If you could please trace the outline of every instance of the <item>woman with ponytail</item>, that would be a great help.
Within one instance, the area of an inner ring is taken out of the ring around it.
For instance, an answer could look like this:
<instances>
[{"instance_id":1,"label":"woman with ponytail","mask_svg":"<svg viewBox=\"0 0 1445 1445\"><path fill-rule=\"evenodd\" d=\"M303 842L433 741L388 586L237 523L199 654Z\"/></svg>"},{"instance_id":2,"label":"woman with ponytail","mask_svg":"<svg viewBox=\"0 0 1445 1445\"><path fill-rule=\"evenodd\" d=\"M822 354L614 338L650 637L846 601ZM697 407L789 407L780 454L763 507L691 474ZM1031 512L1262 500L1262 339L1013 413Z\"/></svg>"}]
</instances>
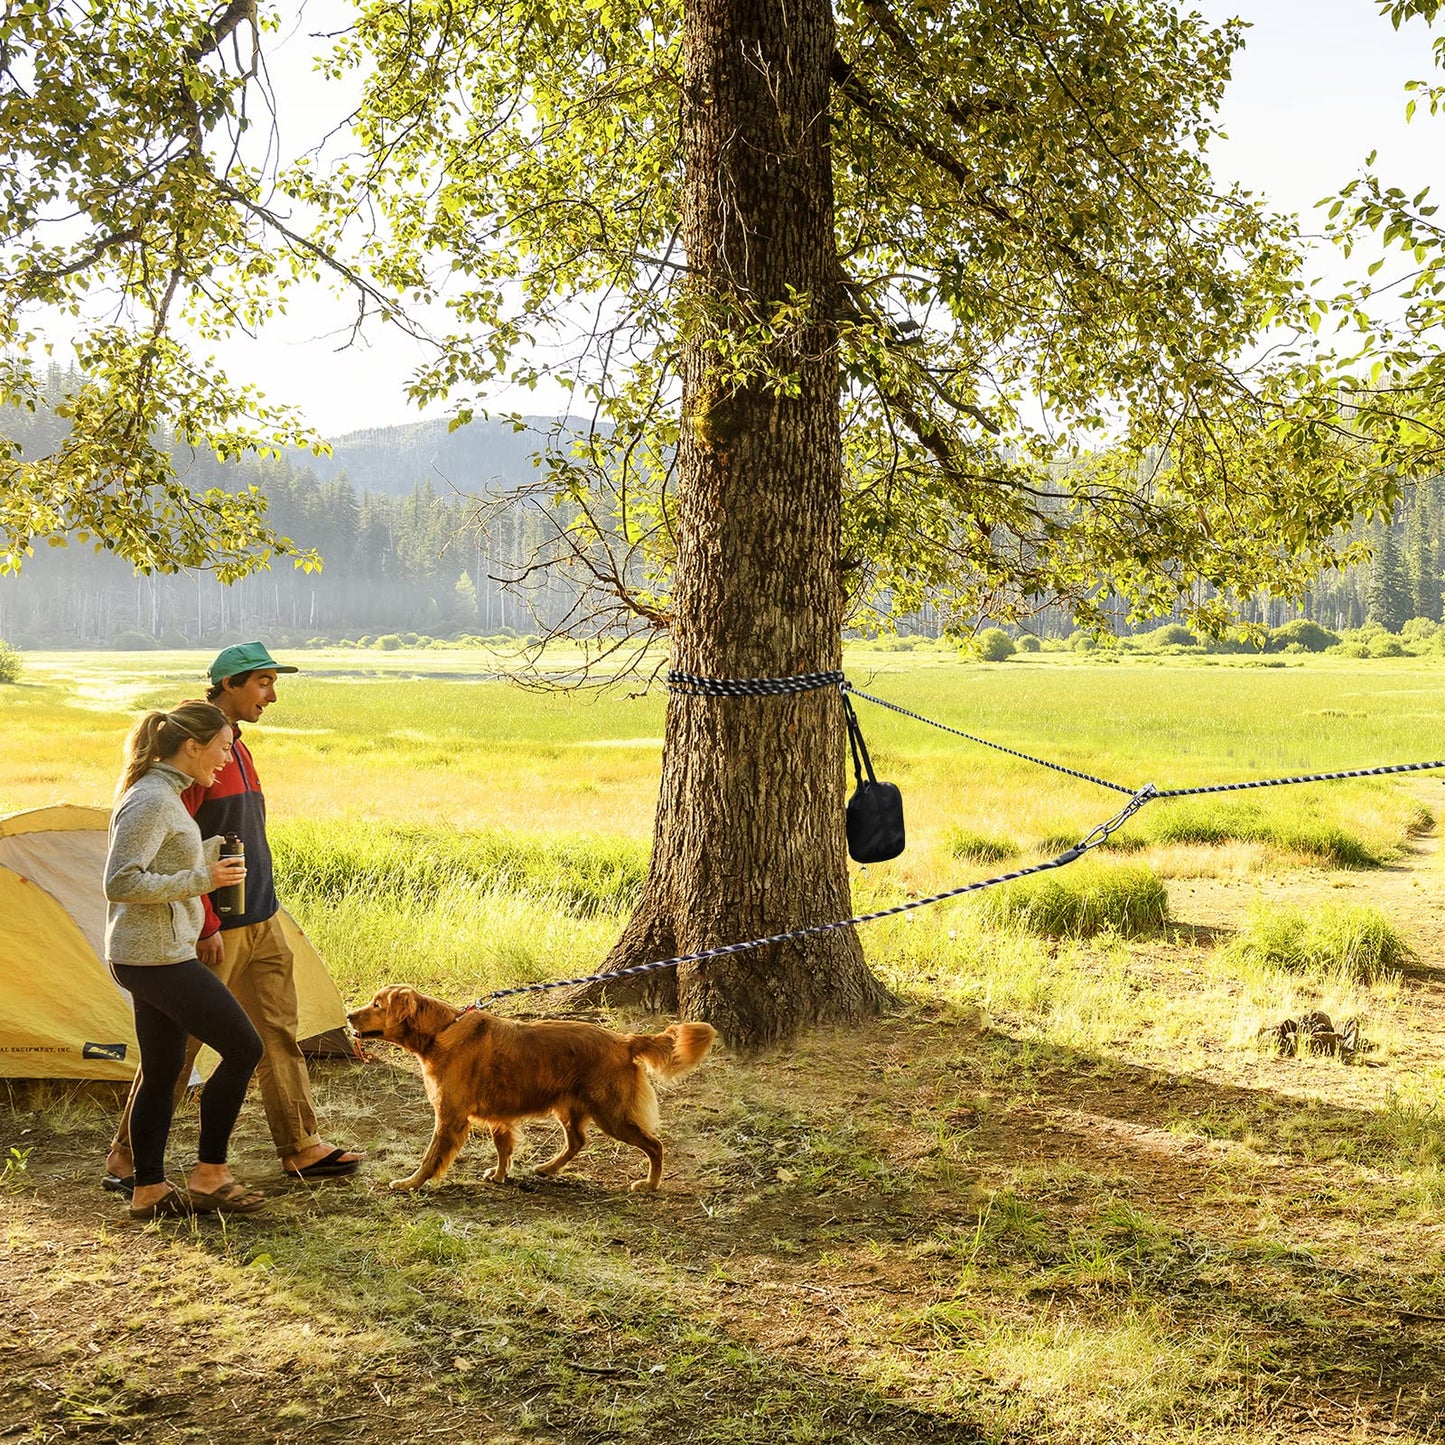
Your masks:
<instances>
[{"instance_id":1,"label":"woman with ponytail","mask_svg":"<svg viewBox=\"0 0 1445 1445\"><path fill-rule=\"evenodd\" d=\"M199 829L181 802L181 793L197 781L207 788L230 757L233 733L225 714L207 702L186 702L169 712L147 712L131 731L111 822L105 876L107 901L106 955L112 974L132 998L143 1073L130 1118L136 1174L129 1214L140 1220L212 1209L249 1213L264 1206L264 1195L237 1182L226 1163L230 1137L252 1074L262 1056L262 1042L237 999L195 955L203 918L202 895L244 879L244 860L219 857L220 837L202 840ZM213 1047L221 1058L202 1093L198 1159L183 1193L165 1180L164 1157L174 1106L174 1090L184 1063L189 1035Z\"/></svg>"}]
</instances>

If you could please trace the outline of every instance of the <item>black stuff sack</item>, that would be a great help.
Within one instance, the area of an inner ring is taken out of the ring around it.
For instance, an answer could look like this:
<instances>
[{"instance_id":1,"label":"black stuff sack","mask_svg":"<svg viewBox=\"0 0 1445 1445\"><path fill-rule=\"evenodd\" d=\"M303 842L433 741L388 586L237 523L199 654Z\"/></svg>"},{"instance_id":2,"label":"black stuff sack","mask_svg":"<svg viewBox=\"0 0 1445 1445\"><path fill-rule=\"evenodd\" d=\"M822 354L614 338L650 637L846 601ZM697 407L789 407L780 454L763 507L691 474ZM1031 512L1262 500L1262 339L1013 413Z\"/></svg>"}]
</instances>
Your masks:
<instances>
[{"instance_id":1,"label":"black stuff sack","mask_svg":"<svg viewBox=\"0 0 1445 1445\"><path fill-rule=\"evenodd\" d=\"M856 861L863 864L886 861L898 857L906 847L902 796L898 785L877 781L854 709L845 694L843 700L857 787L846 807L846 832L849 854Z\"/></svg>"}]
</instances>

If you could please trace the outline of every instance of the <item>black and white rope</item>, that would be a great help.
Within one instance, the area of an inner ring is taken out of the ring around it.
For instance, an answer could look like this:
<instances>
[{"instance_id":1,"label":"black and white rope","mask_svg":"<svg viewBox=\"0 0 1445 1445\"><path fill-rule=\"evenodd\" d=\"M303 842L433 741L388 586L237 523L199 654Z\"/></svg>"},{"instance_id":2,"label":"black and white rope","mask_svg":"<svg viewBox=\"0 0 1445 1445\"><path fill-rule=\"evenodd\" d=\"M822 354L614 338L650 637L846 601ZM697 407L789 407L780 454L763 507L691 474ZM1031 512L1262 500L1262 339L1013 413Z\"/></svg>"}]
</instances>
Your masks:
<instances>
[{"instance_id":1,"label":"black and white rope","mask_svg":"<svg viewBox=\"0 0 1445 1445\"><path fill-rule=\"evenodd\" d=\"M1151 783L1134 795L1121 811L1095 829L1079 844L1050 860L888 908L785 932L598 974L496 990L476 1000L468 1009L479 1009L493 1001L510 996L620 979L796 940L886 918L1067 865L1101 843L1157 794Z\"/></svg>"},{"instance_id":2,"label":"black and white rope","mask_svg":"<svg viewBox=\"0 0 1445 1445\"><path fill-rule=\"evenodd\" d=\"M843 686L846 676L840 671L816 672L776 678L755 678L727 679L687 673L672 668L667 675L667 684L670 691L677 694L727 697L732 696L760 696L783 695L812 690Z\"/></svg>"},{"instance_id":3,"label":"black and white rope","mask_svg":"<svg viewBox=\"0 0 1445 1445\"><path fill-rule=\"evenodd\" d=\"M1445 760L1380 766L1373 768L1359 769L1223 784L1210 785L1158 791L1157 797L1168 798L1333 780L1375 776L1445 768Z\"/></svg>"},{"instance_id":4,"label":"black and white rope","mask_svg":"<svg viewBox=\"0 0 1445 1445\"><path fill-rule=\"evenodd\" d=\"M1304 783L1384 775L1445 768L1445 761L1428 761L1250 781L1173 789L1159 789L1153 795L1161 799ZM1059 772L1120 792L1131 793L1129 787L1038 758L962 731L888 701L863 692L846 682L842 685L845 692L962 738Z\"/></svg>"},{"instance_id":5,"label":"black and white rope","mask_svg":"<svg viewBox=\"0 0 1445 1445\"><path fill-rule=\"evenodd\" d=\"M467 1007L474 1011L499 998L616 980L801 939L889 917L1064 866L1101 844L1150 800L1333 780L1375 776L1445 768L1445 760L1403 764L1161 791L1151 783L1137 790L994 743L852 687L840 671L818 672L779 678L723 679L671 670L667 679L670 691L681 694L711 696L773 696L832 687L964 739L1108 789L1130 794L1129 803L1072 848L1050 860L888 908L781 933L601 973L494 990Z\"/></svg>"},{"instance_id":6,"label":"black and white rope","mask_svg":"<svg viewBox=\"0 0 1445 1445\"><path fill-rule=\"evenodd\" d=\"M861 691L845 681L841 686L845 692L962 738L1030 762L1121 793L1131 794L1134 790L1126 786L1035 757L965 732L927 717L896 704Z\"/></svg>"}]
</instances>

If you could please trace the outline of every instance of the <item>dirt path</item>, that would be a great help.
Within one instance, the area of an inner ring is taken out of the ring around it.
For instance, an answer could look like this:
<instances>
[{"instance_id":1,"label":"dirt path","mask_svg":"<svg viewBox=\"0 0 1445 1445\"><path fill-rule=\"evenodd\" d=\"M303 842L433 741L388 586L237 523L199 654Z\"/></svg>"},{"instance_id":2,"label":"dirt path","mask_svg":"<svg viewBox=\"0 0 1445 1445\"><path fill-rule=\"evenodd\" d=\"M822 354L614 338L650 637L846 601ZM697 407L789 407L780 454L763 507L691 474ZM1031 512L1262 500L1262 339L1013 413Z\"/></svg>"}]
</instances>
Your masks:
<instances>
[{"instance_id":1,"label":"dirt path","mask_svg":"<svg viewBox=\"0 0 1445 1445\"><path fill-rule=\"evenodd\" d=\"M1423 965L1445 967L1445 853L1438 830L1412 837L1409 853L1387 866L1368 870L1296 870L1231 878L1209 877L1169 881L1172 914L1179 923L1233 932L1247 916L1255 899L1284 907L1306 907L1324 898L1367 904L1384 912L1416 951ZM1440 806L1439 796L1419 790L1416 795L1436 809Z\"/></svg>"}]
</instances>

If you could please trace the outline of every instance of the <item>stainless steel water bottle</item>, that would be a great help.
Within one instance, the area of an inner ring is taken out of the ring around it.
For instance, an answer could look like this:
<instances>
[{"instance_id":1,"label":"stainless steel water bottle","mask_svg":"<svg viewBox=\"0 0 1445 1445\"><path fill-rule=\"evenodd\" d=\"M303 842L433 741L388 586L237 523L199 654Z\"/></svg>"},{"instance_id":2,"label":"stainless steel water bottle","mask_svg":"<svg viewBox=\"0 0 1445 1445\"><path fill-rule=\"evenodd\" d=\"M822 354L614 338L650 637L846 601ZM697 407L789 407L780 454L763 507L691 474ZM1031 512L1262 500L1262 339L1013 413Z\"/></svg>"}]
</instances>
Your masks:
<instances>
[{"instance_id":1,"label":"stainless steel water bottle","mask_svg":"<svg viewBox=\"0 0 1445 1445\"><path fill-rule=\"evenodd\" d=\"M213 900L216 912L223 917L240 915L245 913L245 881L241 880L217 890ZM244 844L238 835L231 833L224 836L219 852L221 857L244 857Z\"/></svg>"}]
</instances>

